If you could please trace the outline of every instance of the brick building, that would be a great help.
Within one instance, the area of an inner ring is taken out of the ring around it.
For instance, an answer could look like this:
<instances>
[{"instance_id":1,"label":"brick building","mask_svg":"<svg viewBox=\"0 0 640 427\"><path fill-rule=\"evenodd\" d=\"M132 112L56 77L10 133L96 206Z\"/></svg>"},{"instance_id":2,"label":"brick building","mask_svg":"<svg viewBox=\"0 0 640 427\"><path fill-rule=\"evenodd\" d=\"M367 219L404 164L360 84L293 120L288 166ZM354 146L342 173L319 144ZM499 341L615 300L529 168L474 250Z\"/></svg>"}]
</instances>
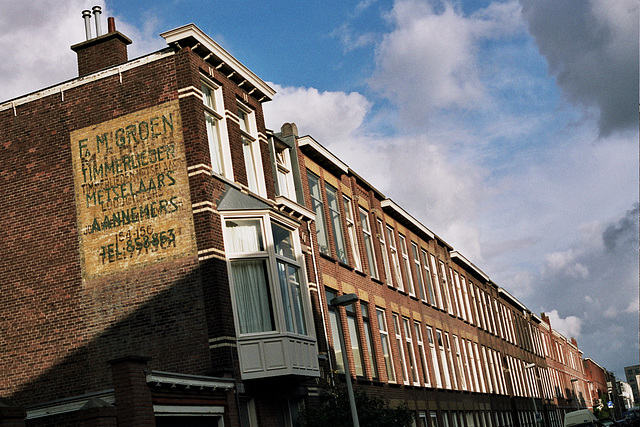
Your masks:
<instances>
[{"instance_id":1,"label":"brick building","mask_svg":"<svg viewBox=\"0 0 640 427\"><path fill-rule=\"evenodd\" d=\"M356 388L408 405L419 426L490 427L534 425L537 413L546 426L559 426L564 411L586 406L586 379L577 343L554 331L545 315L537 316L451 246L309 136L299 136L295 124L286 124L276 133L266 129L261 105L275 94L270 87L193 24L165 32L166 49L128 61L128 40L109 18L108 32L71 47L78 55L79 77L0 104L0 111L3 248L1 260L0 425L206 426L292 426L302 405L316 405L322 398L322 379L345 380L337 329L344 326L347 358ZM355 293L359 301L341 309L327 304L334 296Z\"/></svg>"}]
</instances>

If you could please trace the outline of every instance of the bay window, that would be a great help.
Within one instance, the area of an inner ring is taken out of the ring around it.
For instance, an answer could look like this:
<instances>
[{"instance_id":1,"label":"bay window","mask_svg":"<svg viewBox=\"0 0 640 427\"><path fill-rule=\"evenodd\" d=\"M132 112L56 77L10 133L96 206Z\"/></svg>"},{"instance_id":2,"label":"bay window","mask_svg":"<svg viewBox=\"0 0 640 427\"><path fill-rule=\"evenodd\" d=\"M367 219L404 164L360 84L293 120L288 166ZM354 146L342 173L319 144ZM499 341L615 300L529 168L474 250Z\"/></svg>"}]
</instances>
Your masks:
<instances>
[{"instance_id":1,"label":"bay window","mask_svg":"<svg viewBox=\"0 0 640 427\"><path fill-rule=\"evenodd\" d=\"M296 230L274 220L267 214L246 217L224 217L224 239L228 260L237 328L239 335L278 331L308 336L308 326L305 282L301 265L301 254Z\"/></svg>"}]
</instances>

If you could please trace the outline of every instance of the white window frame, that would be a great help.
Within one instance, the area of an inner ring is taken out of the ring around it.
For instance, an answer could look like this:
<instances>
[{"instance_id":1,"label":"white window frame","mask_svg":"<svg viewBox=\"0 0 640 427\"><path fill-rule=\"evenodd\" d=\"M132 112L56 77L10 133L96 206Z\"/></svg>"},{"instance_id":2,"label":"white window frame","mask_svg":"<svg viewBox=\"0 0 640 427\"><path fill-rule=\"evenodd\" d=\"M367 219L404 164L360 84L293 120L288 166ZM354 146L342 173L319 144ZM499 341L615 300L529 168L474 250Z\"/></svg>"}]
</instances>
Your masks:
<instances>
[{"instance_id":1,"label":"white window frame","mask_svg":"<svg viewBox=\"0 0 640 427\"><path fill-rule=\"evenodd\" d=\"M327 205L326 205L329 215L329 220L332 231L335 250L336 252L336 259L344 264L348 264L348 259L344 234L341 209L340 210L341 201L340 194L337 188L325 182L325 188L327 200Z\"/></svg>"},{"instance_id":2,"label":"white window frame","mask_svg":"<svg viewBox=\"0 0 640 427\"><path fill-rule=\"evenodd\" d=\"M284 144L275 142L273 145L274 157L276 164L276 179L278 183L278 195L280 195L297 202L295 182L293 175L291 153L291 149Z\"/></svg>"},{"instance_id":3,"label":"white window frame","mask_svg":"<svg viewBox=\"0 0 640 427\"><path fill-rule=\"evenodd\" d=\"M432 328L430 326L426 326L427 336L429 344L432 363L434 369L434 373L436 381L436 386L441 389L443 386L442 378L440 368L440 363L438 360L438 356L437 351L435 347L434 337Z\"/></svg>"},{"instance_id":4,"label":"white window frame","mask_svg":"<svg viewBox=\"0 0 640 427\"><path fill-rule=\"evenodd\" d=\"M320 252L326 255L330 255L329 237L325 214L325 208L326 210L323 194L323 187L321 178L308 170L307 176L312 205L312 209L315 214L316 236ZM315 195L314 188L318 189Z\"/></svg>"},{"instance_id":5,"label":"white window frame","mask_svg":"<svg viewBox=\"0 0 640 427\"><path fill-rule=\"evenodd\" d=\"M407 250L406 238L403 234L399 234L400 242L400 246L402 257L402 261L403 269L405 273L407 284L408 292L410 296L415 296L415 291L413 279L411 271L411 264L409 260L408 249Z\"/></svg>"},{"instance_id":6,"label":"white window frame","mask_svg":"<svg viewBox=\"0 0 640 427\"><path fill-rule=\"evenodd\" d=\"M419 248L417 244L411 241L411 246L412 250L413 258L417 279L418 289L420 294L419 297L422 301L427 302L426 292L424 284L423 274L420 259L420 252Z\"/></svg>"},{"instance_id":7,"label":"white window frame","mask_svg":"<svg viewBox=\"0 0 640 427\"><path fill-rule=\"evenodd\" d=\"M450 370L452 384L452 388L459 389L455 366L451 344L450 339L448 332L444 332L444 336L445 348L447 353Z\"/></svg>"},{"instance_id":8,"label":"white window frame","mask_svg":"<svg viewBox=\"0 0 640 427\"><path fill-rule=\"evenodd\" d=\"M458 336L452 335L453 342L455 355L456 359L456 364L458 368L459 374L459 385L463 391L467 391L467 383L466 379L465 368L463 362Z\"/></svg>"},{"instance_id":9,"label":"white window frame","mask_svg":"<svg viewBox=\"0 0 640 427\"><path fill-rule=\"evenodd\" d=\"M418 346L419 354L422 366L423 372L423 379L425 387L430 387L431 385L429 369L426 355L425 346L423 338L422 328L420 323L414 320L414 328L416 336L416 341Z\"/></svg>"},{"instance_id":10,"label":"white window frame","mask_svg":"<svg viewBox=\"0 0 640 427\"><path fill-rule=\"evenodd\" d=\"M347 236L352 254L354 268L359 271L363 271L360 255L354 216L353 204L350 198L343 194L343 202L345 213L345 220L347 228Z\"/></svg>"},{"instance_id":11,"label":"white window frame","mask_svg":"<svg viewBox=\"0 0 640 427\"><path fill-rule=\"evenodd\" d=\"M436 294L437 303L437 307L442 310L446 310L445 309L442 296L442 292L439 275L438 270L438 265L435 257L433 254L429 254L430 256L431 270L434 281L434 287Z\"/></svg>"},{"instance_id":12,"label":"white window frame","mask_svg":"<svg viewBox=\"0 0 640 427\"><path fill-rule=\"evenodd\" d=\"M394 276L396 284L396 289L404 292L404 284L402 278L401 269L398 252L395 239L395 232L392 227L387 225L386 229L390 253L391 253L391 260L393 267Z\"/></svg>"},{"instance_id":13,"label":"white window frame","mask_svg":"<svg viewBox=\"0 0 640 427\"><path fill-rule=\"evenodd\" d=\"M401 361L401 365L403 377L403 381L405 385L409 385L409 379L406 358L404 350L403 341L400 323L398 314L392 312L392 317L393 321L396 344L399 355Z\"/></svg>"},{"instance_id":14,"label":"white window frame","mask_svg":"<svg viewBox=\"0 0 640 427\"><path fill-rule=\"evenodd\" d=\"M232 181L234 180L232 162L226 120L222 88L211 80L201 75L201 87L202 97L205 114L205 123L207 134L212 169L213 173L224 177ZM207 96L207 90L210 91L211 96ZM210 126L209 121L214 125Z\"/></svg>"},{"instance_id":15,"label":"white window frame","mask_svg":"<svg viewBox=\"0 0 640 427\"><path fill-rule=\"evenodd\" d=\"M377 279L379 278L377 267L377 265L373 243L373 239L372 232L370 225L369 216L368 212L364 208L360 207L359 208L360 221L363 234L363 241L365 248L365 252L367 259L368 264L369 274L372 278Z\"/></svg>"},{"instance_id":16,"label":"white window frame","mask_svg":"<svg viewBox=\"0 0 640 427\"><path fill-rule=\"evenodd\" d=\"M286 219L279 217L275 217L267 212L252 212L248 211L240 213L226 213L221 216L229 280L232 291L232 300L236 321L236 330L237 336L244 336L280 334L289 334L308 337L313 335L310 301L306 271L301 248L297 225ZM241 333L238 310L232 266L233 261L241 261L251 259L263 259L266 263L266 272L274 329L269 331ZM256 252L234 252L231 235L226 226L227 221L259 220L264 249ZM274 223L290 232L289 238L293 257L276 253L272 227ZM278 272L278 266L283 264L291 266L297 269L299 291L298 295L292 294L292 285L288 283L283 288ZM294 330L289 330L283 293L286 289L293 312L291 317ZM294 303L297 299L300 314L298 317ZM302 327L304 333L299 332Z\"/></svg>"},{"instance_id":17,"label":"white window frame","mask_svg":"<svg viewBox=\"0 0 640 427\"><path fill-rule=\"evenodd\" d=\"M417 360L415 352L415 348L412 337L411 327L411 323L409 318L403 316L402 319L404 329L405 337L405 341L407 346L407 350L409 354L409 365L411 372L412 378L408 379L411 380L412 379L414 385L419 386L420 384L419 376L417 366Z\"/></svg>"},{"instance_id":18,"label":"white window frame","mask_svg":"<svg viewBox=\"0 0 640 427\"><path fill-rule=\"evenodd\" d=\"M422 264L424 269L426 283L428 296L428 302L426 294L425 295L425 300L429 304L433 306L437 306L436 296L434 291L433 278L429 264L429 255L427 251L423 249L421 249Z\"/></svg>"},{"instance_id":19,"label":"white window frame","mask_svg":"<svg viewBox=\"0 0 640 427\"><path fill-rule=\"evenodd\" d=\"M376 307L376 316L378 324L378 329L380 336L382 348L382 353L385 364L385 370L388 382L392 383L396 383L396 377L392 354L387 322L385 312L382 308ZM392 377L388 377L390 373Z\"/></svg>"},{"instance_id":20,"label":"white window frame","mask_svg":"<svg viewBox=\"0 0 640 427\"><path fill-rule=\"evenodd\" d=\"M447 276L447 270L446 266L443 261L439 260L439 264L443 288L444 295L445 299L447 312L452 315L455 315L453 309L449 290L449 286Z\"/></svg>"},{"instance_id":21,"label":"white window frame","mask_svg":"<svg viewBox=\"0 0 640 427\"><path fill-rule=\"evenodd\" d=\"M381 219L377 219L378 234L378 238L383 258L384 271L385 275L385 281L389 287L394 287L393 275L390 264L388 251L386 243L386 233L384 225Z\"/></svg>"},{"instance_id":22,"label":"white window frame","mask_svg":"<svg viewBox=\"0 0 640 427\"><path fill-rule=\"evenodd\" d=\"M237 104L237 113L240 130L245 168L247 175L247 188L251 191L266 198L266 190L262 160L260 143L258 135L255 113L252 109L238 101Z\"/></svg>"},{"instance_id":23,"label":"white window frame","mask_svg":"<svg viewBox=\"0 0 640 427\"><path fill-rule=\"evenodd\" d=\"M450 370L448 366L442 330L436 329L436 339L438 343L438 348L440 356L441 364L443 371L445 383L445 388L452 389L452 384L450 374Z\"/></svg>"}]
</instances>

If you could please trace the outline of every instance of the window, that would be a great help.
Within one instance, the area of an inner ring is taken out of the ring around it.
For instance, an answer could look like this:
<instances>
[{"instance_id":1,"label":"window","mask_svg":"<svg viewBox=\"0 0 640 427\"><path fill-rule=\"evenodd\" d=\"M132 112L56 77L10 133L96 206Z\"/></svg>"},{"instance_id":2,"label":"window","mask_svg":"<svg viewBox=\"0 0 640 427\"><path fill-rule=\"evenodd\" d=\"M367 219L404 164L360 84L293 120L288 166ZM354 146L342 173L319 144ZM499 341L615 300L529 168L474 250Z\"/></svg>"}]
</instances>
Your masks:
<instances>
[{"instance_id":1,"label":"window","mask_svg":"<svg viewBox=\"0 0 640 427\"><path fill-rule=\"evenodd\" d=\"M429 298L428 303L434 306L437 304L436 301L433 287L432 282L432 274L429 265L428 253L424 250L421 250L422 263L424 270L425 276L425 280L427 288L428 297ZM427 298L425 294L425 301Z\"/></svg>"},{"instance_id":2,"label":"window","mask_svg":"<svg viewBox=\"0 0 640 427\"><path fill-rule=\"evenodd\" d=\"M342 227L342 218L339 205L337 189L327 183L326 185L327 203L329 210L330 221L334 237L334 241L338 260L345 264L348 263Z\"/></svg>"},{"instance_id":3,"label":"window","mask_svg":"<svg viewBox=\"0 0 640 427\"><path fill-rule=\"evenodd\" d=\"M412 378L411 379L415 385L420 385L417 368L417 365L415 351L411 334L410 319L403 317L402 320L404 329L406 345L407 345L407 350L409 354L409 362L411 373Z\"/></svg>"},{"instance_id":4,"label":"window","mask_svg":"<svg viewBox=\"0 0 640 427\"><path fill-rule=\"evenodd\" d=\"M304 298L305 293L300 271L300 263L301 251L296 243L297 232L281 224L271 220L267 214L259 217L224 218L225 246L227 250L237 325L240 335L278 330L307 335L307 319ZM279 291L280 300L273 297ZM282 317L276 320L275 313ZM274 311L274 304L278 305Z\"/></svg>"},{"instance_id":5,"label":"window","mask_svg":"<svg viewBox=\"0 0 640 427\"><path fill-rule=\"evenodd\" d=\"M395 240L394 231L392 227L387 226L387 235L389 247L391 254L391 258L395 275L394 277L397 289L404 292L404 285L402 280L398 254Z\"/></svg>"},{"instance_id":6,"label":"window","mask_svg":"<svg viewBox=\"0 0 640 427\"><path fill-rule=\"evenodd\" d=\"M446 358L445 350L442 333L440 330L436 330L436 334L439 351L440 355L440 359L445 381L445 386L447 389L451 389L451 381L449 369Z\"/></svg>"},{"instance_id":7,"label":"window","mask_svg":"<svg viewBox=\"0 0 640 427\"><path fill-rule=\"evenodd\" d=\"M460 338L460 351L462 358L462 362L464 367L465 375L468 380L468 390L473 391L475 390L474 386L470 361L467 354L467 346L464 339Z\"/></svg>"},{"instance_id":8,"label":"window","mask_svg":"<svg viewBox=\"0 0 640 427\"><path fill-rule=\"evenodd\" d=\"M450 266L448 269L448 279L450 282L452 298L452 302L453 306L452 309L455 315L460 318L464 318L464 308L463 304L462 299L458 297L458 293L456 289L456 285L453 278L453 270Z\"/></svg>"},{"instance_id":9,"label":"window","mask_svg":"<svg viewBox=\"0 0 640 427\"><path fill-rule=\"evenodd\" d=\"M427 297L426 297L423 278L422 274L422 270L420 262L420 257L418 247L415 243L411 243L416 275L416 280L417 278L419 296L422 301L427 301Z\"/></svg>"},{"instance_id":10,"label":"window","mask_svg":"<svg viewBox=\"0 0 640 427\"><path fill-rule=\"evenodd\" d=\"M376 361L375 355L373 338L371 328L371 324L369 315L368 304L361 301L360 304L362 316L365 335L365 340L367 348L367 352L369 359L371 374L373 378L378 378L377 362Z\"/></svg>"},{"instance_id":11,"label":"window","mask_svg":"<svg viewBox=\"0 0 640 427\"><path fill-rule=\"evenodd\" d=\"M454 314L449 291L449 287L447 277L447 273L445 264L441 261L439 261L440 270L442 282L442 286L446 304L446 308L449 314Z\"/></svg>"},{"instance_id":12,"label":"window","mask_svg":"<svg viewBox=\"0 0 640 427\"><path fill-rule=\"evenodd\" d=\"M291 200L296 201L295 185L294 181L291 157L291 149L282 143L276 143L274 146L276 170L277 191L278 195L281 195Z\"/></svg>"},{"instance_id":13,"label":"window","mask_svg":"<svg viewBox=\"0 0 640 427\"><path fill-rule=\"evenodd\" d=\"M363 238L367 260L369 268L369 273L371 277L377 279L378 277L377 266L373 249L372 242L372 238L370 226L368 216L368 212L361 208L360 207L359 211L362 230L363 234Z\"/></svg>"},{"instance_id":14,"label":"window","mask_svg":"<svg viewBox=\"0 0 640 427\"><path fill-rule=\"evenodd\" d=\"M453 284L454 292L457 296L457 301L459 301L458 314L459 317L466 321L470 319L467 316L467 312L465 308L463 296L460 281L459 275L457 271L453 271L450 267L450 270L453 274Z\"/></svg>"},{"instance_id":15,"label":"window","mask_svg":"<svg viewBox=\"0 0 640 427\"><path fill-rule=\"evenodd\" d=\"M433 276L434 282L434 286L436 293L437 303L437 307L443 310L445 309L442 298L441 289L438 273L436 259L434 255L430 254L431 270Z\"/></svg>"},{"instance_id":16,"label":"window","mask_svg":"<svg viewBox=\"0 0 640 427\"><path fill-rule=\"evenodd\" d=\"M402 257L402 263L408 287L408 291L410 295L415 296L415 292L414 285L411 272L411 269L408 252L405 235L399 234L401 247Z\"/></svg>"},{"instance_id":17,"label":"window","mask_svg":"<svg viewBox=\"0 0 640 427\"><path fill-rule=\"evenodd\" d=\"M464 294L465 302L469 316L469 320L471 324L479 323L477 319L477 306L475 298L474 286L470 280L467 282L464 276L460 275L461 284Z\"/></svg>"},{"instance_id":18,"label":"window","mask_svg":"<svg viewBox=\"0 0 640 427\"><path fill-rule=\"evenodd\" d=\"M233 174L231 166L231 160L227 137L226 122L224 115L224 108L221 88L209 81L201 80L201 88L205 113L205 122L212 168L213 172L233 180Z\"/></svg>"},{"instance_id":19,"label":"window","mask_svg":"<svg viewBox=\"0 0 640 427\"><path fill-rule=\"evenodd\" d=\"M397 348L401 363L402 372L403 376L403 380L407 385L409 381L407 369L406 359L402 343L402 338L400 325L399 318L397 314L393 313L392 315Z\"/></svg>"},{"instance_id":20,"label":"window","mask_svg":"<svg viewBox=\"0 0 640 427\"><path fill-rule=\"evenodd\" d=\"M293 247L293 240L292 232L288 229L276 223L272 223L272 230L274 243L281 295L283 303L285 320L287 331L305 335L307 334L307 327L303 311L303 302L302 298L303 294L300 283L299 272L299 267L295 259L295 255Z\"/></svg>"},{"instance_id":21,"label":"window","mask_svg":"<svg viewBox=\"0 0 640 427\"><path fill-rule=\"evenodd\" d=\"M438 388L442 388L442 381L437 354L434 341L433 333L431 328L427 326L426 331L427 329L427 336L429 344L432 362L434 368L434 372L436 381L436 385Z\"/></svg>"},{"instance_id":22,"label":"window","mask_svg":"<svg viewBox=\"0 0 640 427\"><path fill-rule=\"evenodd\" d=\"M421 327L419 322L414 322L414 326L418 348L419 355L423 374L423 379L426 386L430 386L430 380L427 361L426 356L425 347Z\"/></svg>"},{"instance_id":23,"label":"window","mask_svg":"<svg viewBox=\"0 0 640 427\"><path fill-rule=\"evenodd\" d=\"M477 343L473 343L475 358L476 364L477 362L478 371L478 375L480 382L480 391L484 393L488 392L487 391L484 375L484 371L482 367L482 361L480 358L478 349L478 345Z\"/></svg>"},{"instance_id":24,"label":"window","mask_svg":"<svg viewBox=\"0 0 640 427\"><path fill-rule=\"evenodd\" d=\"M269 284L267 265L268 257L263 235L262 224L259 219L240 219L238 220L226 220L225 225L227 245L229 253L235 255L244 255L243 259L235 259L235 257L230 261L231 275L233 282L237 320L240 334L263 332L275 330L275 326L272 308L272 299Z\"/></svg>"},{"instance_id":25,"label":"window","mask_svg":"<svg viewBox=\"0 0 640 427\"><path fill-rule=\"evenodd\" d=\"M254 113L249 109L239 105L237 111L239 120L244 160L249 190L262 195L266 195L264 188L264 179L262 167L260 149L258 139Z\"/></svg>"},{"instance_id":26,"label":"window","mask_svg":"<svg viewBox=\"0 0 640 427\"><path fill-rule=\"evenodd\" d=\"M364 369L362 353L360 345L360 336L358 330L356 318L356 311L355 304L352 304L345 306L349 335L351 346L352 357L354 362L356 376L364 376Z\"/></svg>"},{"instance_id":27,"label":"window","mask_svg":"<svg viewBox=\"0 0 640 427\"><path fill-rule=\"evenodd\" d=\"M429 415L430 413L431 427L439 427L437 415L437 412L435 411L431 411L430 410Z\"/></svg>"},{"instance_id":28,"label":"window","mask_svg":"<svg viewBox=\"0 0 640 427\"><path fill-rule=\"evenodd\" d=\"M456 377L456 371L452 351L449 334L445 332L444 335L445 346L448 358L449 365L451 377L453 388L458 389Z\"/></svg>"},{"instance_id":29,"label":"window","mask_svg":"<svg viewBox=\"0 0 640 427\"><path fill-rule=\"evenodd\" d=\"M312 208L315 213L315 219L318 243L320 251L325 254L330 254L329 250L327 230L325 221L324 210L324 206L320 184L319 177L308 171L308 176L309 186L312 204Z\"/></svg>"},{"instance_id":30,"label":"window","mask_svg":"<svg viewBox=\"0 0 640 427\"><path fill-rule=\"evenodd\" d=\"M389 382L395 382L395 373L392 359L390 349L390 343L386 320L386 316L384 311L380 308L376 308L377 319L382 349L382 354L384 359L387 377Z\"/></svg>"},{"instance_id":31,"label":"window","mask_svg":"<svg viewBox=\"0 0 640 427\"><path fill-rule=\"evenodd\" d=\"M345 374L344 365L344 361L342 355L342 347L340 342L339 333L340 333L338 329L340 320L339 313L336 307L330 305L330 301L338 295L332 290L326 289L325 293L326 295L326 301L328 309L328 314L333 344L333 348L336 360L336 372Z\"/></svg>"},{"instance_id":32,"label":"window","mask_svg":"<svg viewBox=\"0 0 640 427\"><path fill-rule=\"evenodd\" d=\"M471 368L473 375L474 385L475 385L474 389L477 393L482 391L478 377L478 368L476 364L471 341L467 341L467 348L468 362Z\"/></svg>"},{"instance_id":33,"label":"window","mask_svg":"<svg viewBox=\"0 0 640 427\"><path fill-rule=\"evenodd\" d=\"M343 195L343 202L344 206L345 216L347 227L347 233L354 264L355 269L362 271L362 264L360 258L359 250L358 246L356 230L354 219L354 214L351 199Z\"/></svg>"},{"instance_id":34,"label":"window","mask_svg":"<svg viewBox=\"0 0 640 427\"><path fill-rule=\"evenodd\" d=\"M465 368L463 362L460 348L458 338L456 335L452 335L453 342L456 360L456 365L458 369L459 375L459 385L465 392L467 389L467 385L466 381Z\"/></svg>"},{"instance_id":35,"label":"window","mask_svg":"<svg viewBox=\"0 0 640 427\"><path fill-rule=\"evenodd\" d=\"M378 236L382 254L383 258L384 269L386 282L390 287L393 286L393 279L390 265L386 243L385 232L383 224L381 220L377 218L378 232Z\"/></svg>"}]
</instances>

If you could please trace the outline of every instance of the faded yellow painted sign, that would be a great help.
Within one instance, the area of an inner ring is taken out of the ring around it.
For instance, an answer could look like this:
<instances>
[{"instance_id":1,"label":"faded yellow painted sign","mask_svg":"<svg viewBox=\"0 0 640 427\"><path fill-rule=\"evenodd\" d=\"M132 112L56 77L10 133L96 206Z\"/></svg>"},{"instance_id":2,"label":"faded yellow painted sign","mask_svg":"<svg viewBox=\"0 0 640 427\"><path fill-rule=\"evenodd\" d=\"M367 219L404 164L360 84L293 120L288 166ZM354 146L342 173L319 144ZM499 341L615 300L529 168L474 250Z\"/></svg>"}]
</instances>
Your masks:
<instances>
[{"instance_id":1,"label":"faded yellow painted sign","mask_svg":"<svg viewBox=\"0 0 640 427\"><path fill-rule=\"evenodd\" d=\"M173 101L71 132L71 148L73 159L73 172L80 244L84 272L87 278L119 271L137 265L196 252L180 114L177 101Z\"/></svg>"}]
</instances>

